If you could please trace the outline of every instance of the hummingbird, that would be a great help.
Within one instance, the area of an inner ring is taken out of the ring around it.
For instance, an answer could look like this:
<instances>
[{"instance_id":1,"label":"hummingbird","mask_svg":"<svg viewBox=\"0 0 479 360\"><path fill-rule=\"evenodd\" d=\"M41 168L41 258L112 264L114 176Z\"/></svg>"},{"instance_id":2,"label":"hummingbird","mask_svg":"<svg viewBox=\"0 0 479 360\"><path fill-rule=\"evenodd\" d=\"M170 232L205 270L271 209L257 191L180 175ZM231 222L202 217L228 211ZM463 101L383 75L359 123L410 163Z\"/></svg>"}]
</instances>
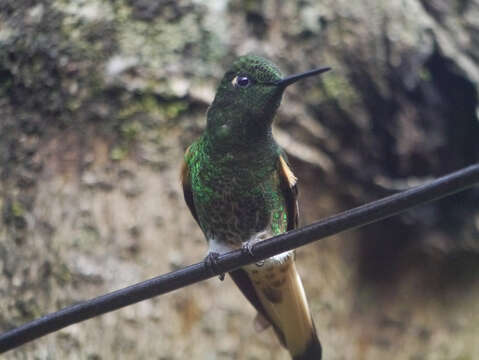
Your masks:
<instances>
[{"instance_id":1,"label":"hummingbird","mask_svg":"<svg viewBox=\"0 0 479 360\"><path fill-rule=\"evenodd\" d=\"M209 261L213 261L221 254L238 249L251 252L255 243L298 227L298 193L297 178L291 169L285 152L276 142L272 134L272 123L286 88L299 80L329 71L329 66L290 76L284 77L277 66L265 58L251 54L237 58L221 80L213 102L207 111L207 123L205 131L186 151L181 173L181 179L185 201L207 240ZM321 359L322 349L314 325L300 277L296 269L294 251L289 251L228 273L232 279L258 312L255 323L260 330L271 325L281 344L285 346L294 360Z\"/></svg>"}]
</instances>

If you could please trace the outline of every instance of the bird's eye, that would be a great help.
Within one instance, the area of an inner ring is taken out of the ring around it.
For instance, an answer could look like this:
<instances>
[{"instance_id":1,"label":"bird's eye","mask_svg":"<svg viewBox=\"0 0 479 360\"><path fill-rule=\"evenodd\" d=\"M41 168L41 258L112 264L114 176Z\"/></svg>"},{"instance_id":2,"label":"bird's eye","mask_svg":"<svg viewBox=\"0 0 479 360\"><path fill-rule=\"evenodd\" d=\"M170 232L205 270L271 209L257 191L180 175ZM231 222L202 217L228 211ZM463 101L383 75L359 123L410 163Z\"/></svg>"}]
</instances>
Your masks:
<instances>
[{"instance_id":1,"label":"bird's eye","mask_svg":"<svg viewBox=\"0 0 479 360\"><path fill-rule=\"evenodd\" d=\"M250 81L248 77L246 76L239 76L237 82L239 87L245 87L249 85L250 83Z\"/></svg>"},{"instance_id":2,"label":"bird's eye","mask_svg":"<svg viewBox=\"0 0 479 360\"><path fill-rule=\"evenodd\" d=\"M235 76L232 81L232 84L236 87L240 87L245 88L251 85L251 81L248 77L243 75L238 75L240 76Z\"/></svg>"}]
</instances>

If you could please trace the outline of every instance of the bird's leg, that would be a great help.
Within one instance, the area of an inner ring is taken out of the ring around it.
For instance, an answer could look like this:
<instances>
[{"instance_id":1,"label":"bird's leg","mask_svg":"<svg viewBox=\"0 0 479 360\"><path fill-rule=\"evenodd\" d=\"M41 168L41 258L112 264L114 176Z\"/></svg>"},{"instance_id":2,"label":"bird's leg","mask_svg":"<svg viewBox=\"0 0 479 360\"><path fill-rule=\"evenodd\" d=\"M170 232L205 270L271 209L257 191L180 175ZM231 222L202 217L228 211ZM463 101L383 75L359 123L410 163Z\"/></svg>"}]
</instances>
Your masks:
<instances>
[{"instance_id":1,"label":"bird's leg","mask_svg":"<svg viewBox=\"0 0 479 360\"><path fill-rule=\"evenodd\" d=\"M220 255L219 253L215 252L209 252L207 256L206 256L204 260L204 264L211 274L216 275L218 275L220 281L223 281L225 277L225 274L220 272L218 269L217 260Z\"/></svg>"}]
</instances>

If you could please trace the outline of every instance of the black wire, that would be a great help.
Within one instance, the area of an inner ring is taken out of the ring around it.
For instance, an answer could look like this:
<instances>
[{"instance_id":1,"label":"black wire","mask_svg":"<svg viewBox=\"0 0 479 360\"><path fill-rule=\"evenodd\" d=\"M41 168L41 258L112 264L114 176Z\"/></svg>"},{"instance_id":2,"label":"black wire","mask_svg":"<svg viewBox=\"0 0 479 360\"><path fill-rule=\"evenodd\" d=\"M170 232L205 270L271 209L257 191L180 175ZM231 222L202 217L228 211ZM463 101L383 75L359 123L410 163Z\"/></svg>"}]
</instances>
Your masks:
<instances>
[{"instance_id":1,"label":"black wire","mask_svg":"<svg viewBox=\"0 0 479 360\"><path fill-rule=\"evenodd\" d=\"M236 250L219 256L214 267L206 266L204 261L154 278L131 286L63 309L57 312L52 313L4 333L0 337L0 353L13 349L35 339L63 328L70 325L138 302L158 295L163 294L217 275L298 247L345 230L360 227L394 215L417 205L444 197L461 191L479 182L479 164L475 164L425 184L358 207L324 219L302 228L294 230L255 244L252 249L252 255L247 251Z\"/></svg>"}]
</instances>

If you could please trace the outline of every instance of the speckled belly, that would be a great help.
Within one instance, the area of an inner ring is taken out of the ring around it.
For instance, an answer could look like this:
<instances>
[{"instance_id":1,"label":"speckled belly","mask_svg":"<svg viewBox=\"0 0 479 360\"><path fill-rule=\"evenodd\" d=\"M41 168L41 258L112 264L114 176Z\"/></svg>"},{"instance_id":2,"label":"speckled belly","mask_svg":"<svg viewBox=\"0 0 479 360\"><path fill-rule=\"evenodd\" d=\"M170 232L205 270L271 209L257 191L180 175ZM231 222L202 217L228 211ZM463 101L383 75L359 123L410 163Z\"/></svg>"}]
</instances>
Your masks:
<instances>
[{"instance_id":1,"label":"speckled belly","mask_svg":"<svg viewBox=\"0 0 479 360\"><path fill-rule=\"evenodd\" d=\"M239 179L234 177L215 179L207 183L202 187L211 189L210 197L195 196L195 202L198 212L199 220L207 239L212 239L237 247L259 232L266 232L270 234L285 232L287 224L285 212L285 201L279 190L279 181L273 175L261 181L247 181L243 178Z\"/></svg>"},{"instance_id":2,"label":"speckled belly","mask_svg":"<svg viewBox=\"0 0 479 360\"><path fill-rule=\"evenodd\" d=\"M270 227L271 219L271 205L264 193L259 190L253 191L249 191L245 194L231 187L221 188L215 189L216 196L209 201L198 204L199 212L200 222L207 238L237 246L239 246L253 235Z\"/></svg>"}]
</instances>

